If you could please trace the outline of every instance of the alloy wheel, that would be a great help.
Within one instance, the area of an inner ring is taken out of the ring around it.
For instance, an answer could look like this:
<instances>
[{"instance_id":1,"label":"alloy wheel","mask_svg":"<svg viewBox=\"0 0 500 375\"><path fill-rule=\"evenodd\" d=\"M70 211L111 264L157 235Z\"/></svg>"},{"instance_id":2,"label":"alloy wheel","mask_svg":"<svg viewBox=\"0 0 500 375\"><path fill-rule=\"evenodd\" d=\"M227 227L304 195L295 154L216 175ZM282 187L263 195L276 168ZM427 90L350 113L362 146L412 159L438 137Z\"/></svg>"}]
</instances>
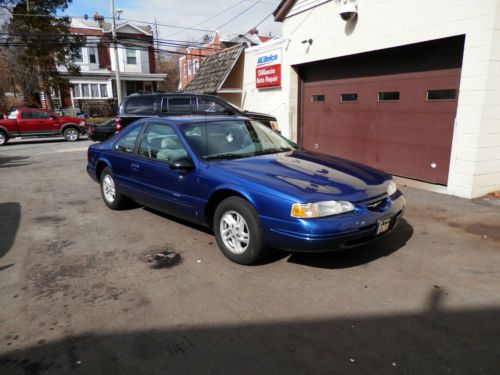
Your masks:
<instances>
[{"instance_id":1,"label":"alloy wheel","mask_svg":"<svg viewBox=\"0 0 500 375\"><path fill-rule=\"evenodd\" d=\"M244 218L237 211L227 211L222 216L220 222L220 233L224 244L228 250L235 254L241 254L247 251L250 240L250 235L248 226Z\"/></svg>"},{"instance_id":2,"label":"alloy wheel","mask_svg":"<svg viewBox=\"0 0 500 375\"><path fill-rule=\"evenodd\" d=\"M109 175L106 175L103 180L103 191L105 199L110 203L113 203L115 199L116 193L115 186L113 178Z\"/></svg>"}]
</instances>

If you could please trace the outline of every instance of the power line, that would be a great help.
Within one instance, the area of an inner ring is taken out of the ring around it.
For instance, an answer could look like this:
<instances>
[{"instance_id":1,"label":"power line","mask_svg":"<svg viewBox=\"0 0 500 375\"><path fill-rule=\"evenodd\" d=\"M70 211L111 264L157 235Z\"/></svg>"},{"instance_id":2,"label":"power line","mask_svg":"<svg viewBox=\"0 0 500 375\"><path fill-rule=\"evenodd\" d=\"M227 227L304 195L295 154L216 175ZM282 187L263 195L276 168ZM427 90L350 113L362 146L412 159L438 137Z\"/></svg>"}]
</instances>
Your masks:
<instances>
[{"instance_id":1,"label":"power line","mask_svg":"<svg viewBox=\"0 0 500 375\"><path fill-rule=\"evenodd\" d=\"M225 13L239 5L245 2L250 0L241 0L241 1L218 13L213 16L206 19L194 25L190 26L191 27L196 27L213 19ZM169 37L177 35L183 32L177 32L172 34L167 35L167 37Z\"/></svg>"},{"instance_id":2,"label":"power line","mask_svg":"<svg viewBox=\"0 0 500 375\"><path fill-rule=\"evenodd\" d=\"M259 0L251 5L251 6L247 8L243 11L232 18L228 21L222 25L219 26L212 31L213 32L219 29L220 29L230 23L237 18L244 14L252 8L259 4L263 0Z\"/></svg>"}]
</instances>

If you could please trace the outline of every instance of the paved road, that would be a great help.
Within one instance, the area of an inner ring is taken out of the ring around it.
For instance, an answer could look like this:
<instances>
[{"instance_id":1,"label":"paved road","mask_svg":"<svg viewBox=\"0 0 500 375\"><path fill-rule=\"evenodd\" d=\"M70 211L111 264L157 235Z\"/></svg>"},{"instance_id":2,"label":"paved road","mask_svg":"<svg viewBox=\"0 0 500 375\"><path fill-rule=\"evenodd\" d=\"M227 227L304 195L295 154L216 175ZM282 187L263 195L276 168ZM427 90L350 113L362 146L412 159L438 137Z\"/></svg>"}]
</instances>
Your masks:
<instances>
[{"instance_id":1,"label":"paved road","mask_svg":"<svg viewBox=\"0 0 500 375\"><path fill-rule=\"evenodd\" d=\"M342 253L304 255L275 252L273 257L259 266L245 267L231 263L221 255L210 232L140 207L113 213L102 203L97 185L85 173L87 140L74 143L47 141L15 141L0 149L0 374L172 374L205 373L215 374L318 373L410 373L497 374L500 367L500 221L499 208L487 201L468 201L403 186L408 202L407 218L391 236L371 245ZM182 260L171 268L153 269L145 256L165 250L180 252Z\"/></svg>"}]
</instances>

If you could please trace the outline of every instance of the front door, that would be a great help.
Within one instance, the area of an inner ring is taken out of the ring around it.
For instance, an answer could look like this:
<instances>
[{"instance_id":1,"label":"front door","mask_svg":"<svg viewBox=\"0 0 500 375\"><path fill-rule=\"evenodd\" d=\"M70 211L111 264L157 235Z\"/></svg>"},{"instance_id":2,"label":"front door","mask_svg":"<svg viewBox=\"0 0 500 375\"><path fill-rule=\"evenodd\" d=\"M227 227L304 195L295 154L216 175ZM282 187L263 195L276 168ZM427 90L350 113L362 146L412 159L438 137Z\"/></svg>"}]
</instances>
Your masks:
<instances>
[{"instance_id":1,"label":"front door","mask_svg":"<svg viewBox=\"0 0 500 375\"><path fill-rule=\"evenodd\" d=\"M72 104L71 93L71 89L68 87L66 87L61 89L61 94L62 106L65 107L70 107L74 104Z\"/></svg>"},{"instance_id":2,"label":"front door","mask_svg":"<svg viewBox=\"0 0 500 375\"><path fill-rule=\"evenodd\" d=\"M134 162L131 169L132 178L135 185L135 200L145 205L163 212L192 221L198 221L198 216L195 207L195 195L197 180L197 170L178 170L170 168L170 162L188 156L188 153L174 129L168 125L151 123L145 131L138 149L138 157Z\"/></svg>"}]
</instances>

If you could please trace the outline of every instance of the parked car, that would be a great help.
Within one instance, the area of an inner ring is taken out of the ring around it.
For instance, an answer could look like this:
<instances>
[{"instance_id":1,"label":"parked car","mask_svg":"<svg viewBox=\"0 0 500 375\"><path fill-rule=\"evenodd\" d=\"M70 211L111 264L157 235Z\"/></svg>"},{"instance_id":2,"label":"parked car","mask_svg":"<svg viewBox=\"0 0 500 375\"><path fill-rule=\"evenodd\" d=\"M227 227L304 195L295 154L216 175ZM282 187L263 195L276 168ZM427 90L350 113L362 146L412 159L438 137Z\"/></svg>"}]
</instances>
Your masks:
<instances>
[{"instance_id":1,"label":"parked car","mask_svg":"<svg viewBox=\"0 0 500 375\"><path fill-rule=\"evenodd\" d=\"M134 123L109 142L93 144L89 147L87 171L92 178L100 183L102 198L110 209L119 209L130 198L143 205L192 222L213 228L218 245L225 256L239 264L251 264L264 254L269 246L294 251L328 251L356 246L370 241L390 232L402 217L405 209L405 200L390 175L353 162L300 149L295 144L258 122L242 117L202 117L189 117L144 119Z\"/></svg>"},{"instance_id":2,"label":"parked car","mask_svg":"<svg viewBox=\"0 0 500 375\"><path fill-rule=\"evenodd\" d=\"M101 142L106 140L114 136L116 130L115 127L115 117L98 124L88 124L88 137L92 140Z\"/></svg>"},{"instance_id":3,"label":"parked car","mask_svg":"<svg viewBox=\"0 0 500 375\"><path fill-rule=\"evenodd\" d=\"M275 117L265 114L246 111L216 96L192 93L160 93L158 94L136 94L125 97L119 108L114 129L110 127L101 131L108 131L108 136L104 137L105 140L115 133L120 131L131 123L142 118L162 116L174 116L193 115L216 116L224 115L239 116L244 116L258 121L275 130L278 130L277 121Z\"/></svg>"},{"instance_id":4,"label":"parked car","mask_svg":"<svg viewBox=\"0 0 500 375\"><path fill-rule=\"evenodd\" d=\"M68 141L77 141L81 134L86 134L87 128L84 119L66 116L56 116L53 112L40 108L18 108L10 114L8 119L0 120L0 146L5 144L9 138L16 137L32 137L55 136L63 136Z\"/></svg>"}]
</instances>

